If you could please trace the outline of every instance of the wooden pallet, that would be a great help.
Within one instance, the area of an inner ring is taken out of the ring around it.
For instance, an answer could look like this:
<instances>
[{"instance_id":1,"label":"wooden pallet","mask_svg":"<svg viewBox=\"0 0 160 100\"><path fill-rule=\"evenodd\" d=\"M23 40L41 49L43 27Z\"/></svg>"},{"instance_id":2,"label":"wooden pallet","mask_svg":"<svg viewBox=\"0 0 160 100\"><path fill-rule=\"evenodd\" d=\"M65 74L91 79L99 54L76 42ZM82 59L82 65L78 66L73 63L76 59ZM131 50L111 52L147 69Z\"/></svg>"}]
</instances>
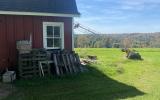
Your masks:
<instances>
[{"instance_id":1,"label":"wooden pallet","mask_svg":"<svg viewBox=\"0 0 160 100\"><path fill-rule=\"evenodd\" d=\"M82 72L81 67L80 59L79 58L78 54L77 54L74 52L60 52L62 53L54 54L53 53L53 58L54 66L51 67L55 67L56 71L56 75L61 76L61 75L70 74L75 74L81 72Z\"/></svg>"},{"instance_id":2,"label":"wooden pallet","mask_svg":"<svg viewBox=\"0 0 160 100\"><path fill-rule=\"evenodd\" d=\"M47 56L46 52L41 50L40 48L40 50L36 49L35 49L30 52L32 53L20 54L19 55L19 61L18 59L19 63L19 76L22 78L27 78L37 76L39 76L39 62L42 61L47 60Z\"/></svg>"},{"instance_id":3,"label":"wooden pallet","mask_svg":"<svg viewBox=\"0 0 160 100\"><path fill-rule=\"evenodd\" d=\"M39 73L42 78L43 75L43 78L46 74L51 75L51 68L50 64L54 62L52 61L47 61L49 60L45 61L40 61L39 64Z\"/></svg>"},{"instance_id":4,"label":"wooden pallet","mask_svg":"<svg viewBox=\"0 0 160 100\"><path fill-rule=\"evenodd\" d=\"M35 49L30 52L31 53L25 54L19 54L19 74L21 78L28 78L38 76L45 76L47 74L51 75L51 69L55 69L54 73L52 73L53 74L58 76L62 76L68 74L76 74L82 72L83 72L80 61L78 54L77 54L74 52L68 52L64 51L56 53L52 53L51 55L52 57L51 61L49 60L47 55L48 55L46 51L42 49ZM53 63L51 67L50 64L52 63Z\"/></svg>"}]
</instances>

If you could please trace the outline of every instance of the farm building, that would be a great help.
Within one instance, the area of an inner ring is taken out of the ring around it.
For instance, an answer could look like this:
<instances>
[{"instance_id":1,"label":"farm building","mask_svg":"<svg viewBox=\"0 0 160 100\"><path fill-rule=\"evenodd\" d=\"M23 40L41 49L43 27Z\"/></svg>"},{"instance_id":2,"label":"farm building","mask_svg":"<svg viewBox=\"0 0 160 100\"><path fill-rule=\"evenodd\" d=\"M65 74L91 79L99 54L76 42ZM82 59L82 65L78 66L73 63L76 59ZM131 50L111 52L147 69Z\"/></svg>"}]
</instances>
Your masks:
<instances>
[{"instance_id":1,"label":"farm building","mask_svg":"<svg viewBox=\"0 0 160 100\"><path fill-rule=\"evenodd\" d=\"M22 40L30 40L30 36L32 36L32 48L36 48L55 49L65 49L71 51L73 48L73 18L78 16L80 15L77 9L76 2L75 0L0 0L0 69L6 69L4 68L16 66L17 61L17 57L16 42Z\"/></svg>"}]
</instances>

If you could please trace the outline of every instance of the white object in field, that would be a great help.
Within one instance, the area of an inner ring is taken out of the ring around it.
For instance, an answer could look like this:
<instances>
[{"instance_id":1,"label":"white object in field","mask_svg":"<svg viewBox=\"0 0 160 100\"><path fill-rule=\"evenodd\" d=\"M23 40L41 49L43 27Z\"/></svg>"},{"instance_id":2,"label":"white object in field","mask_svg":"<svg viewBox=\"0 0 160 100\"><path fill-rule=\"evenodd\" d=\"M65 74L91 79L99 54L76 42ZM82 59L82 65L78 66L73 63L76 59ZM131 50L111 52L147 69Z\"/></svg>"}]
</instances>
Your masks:
<instances>
[{"instance_id":1,"label":"white object in field","mask_svg":"<svg viewBox=\"0 0 160 100\"><path fill-rule=\"evenodd\" d=\"M8 71L4 73L3 76L3 81L4 83L8 83L13 81L16 80L16 75L15 71Z\"/></svg>"}]
</instances>

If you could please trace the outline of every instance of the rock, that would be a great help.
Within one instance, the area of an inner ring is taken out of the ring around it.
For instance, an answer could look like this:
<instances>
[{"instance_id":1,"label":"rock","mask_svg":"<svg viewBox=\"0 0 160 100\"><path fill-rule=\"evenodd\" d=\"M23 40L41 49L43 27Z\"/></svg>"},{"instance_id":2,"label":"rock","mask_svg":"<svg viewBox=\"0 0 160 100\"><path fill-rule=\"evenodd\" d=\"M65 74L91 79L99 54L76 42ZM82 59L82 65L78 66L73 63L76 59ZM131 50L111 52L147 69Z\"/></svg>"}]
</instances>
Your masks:
<instances>
[{"instance_id":1,"label":"rock","mask_svg":"<svg viewBox=\"0 0 160 100\"><path fill-rule=\"evenodd\" d=\"M142 60L141 55L139 53L135 52L133 52L131 51L128 56L127 58L129 59Z\"/></svg>"},{"instance_id":2,"label":"rock","mask_svg":"<svg viewBox=\"0 0 160 100\"><path fill-rule=\"evenodd\" d=\"M122 52L126 52L126 57L129 59L140 60L144 60L140 57L142 56L135 50L131 50L127 48L122 48L121 50Z\"/></svg>"}]
</instances>

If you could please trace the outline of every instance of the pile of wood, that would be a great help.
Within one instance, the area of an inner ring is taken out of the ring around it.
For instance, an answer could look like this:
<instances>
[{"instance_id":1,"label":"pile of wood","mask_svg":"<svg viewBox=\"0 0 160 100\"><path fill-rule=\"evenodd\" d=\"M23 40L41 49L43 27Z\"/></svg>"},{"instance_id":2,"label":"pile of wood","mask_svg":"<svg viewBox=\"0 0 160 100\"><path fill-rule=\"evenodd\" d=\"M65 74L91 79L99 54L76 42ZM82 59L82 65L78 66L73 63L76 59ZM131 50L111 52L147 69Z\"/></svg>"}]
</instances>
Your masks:
<instances>
[{"instance_id":1,"label":"pile of wood","mask_svg":"<svg viewBox=\"0 0 160 100\"><path fill-rule=\"evenodd\" d=\"M68 74L74 74L87 71L86 70L86 68L82 66L79 58L78 54L74 52L60 51L60 50L55 52L51 51L49 52L43 49L34 49L29 53L19 54L19 76L22 78L29 78L37 76L42 76L51 75L62 76Z\"/></svg>"},{"instance_id":2,"label":"pile of wood","mask_svg":"<svg viewBox=\"0 0 160 100\"><path fill-rule=\"evenodd\" d=\"M86 71L85 70L85 69L81 64L79 57L79 55L77 53L73 52L62 51L58 53L52 53L51 56L52 58L51 59L53 60L53 64L52 69L53 67L56 72L56 75L61 76L61 75L70 74L74 74L82 72Z\"/></svg>"},{"instance_id":3,"label":"pile of wood","mask_svg":"<svg viewBox=\"0 0 160 100\"><path fill-rule=\"evenodd\" d=\"M91 64L92 63L96 63L97 61L97 56L92 55L88 55L87 58L83 59L81 59L81 64L84 65Z\"/></svg>"},{"instance_id":4,"label":"pile of wood","mask_svg":"<svg viewBox=\"0 0 160 100\"><path fill-rule=\"evenodd\" d=\"M23 53L23 55L21 51L21 53L19 53L18 63L19 67L18 65L19 69L18 67L19 71L19 76L22 78L28 78L36 76L39 76L39 62L42 61L46 61L48 59L47 56L47 52L43 49L34 49L29 53Z\"/></svg>"}]
</instances>

